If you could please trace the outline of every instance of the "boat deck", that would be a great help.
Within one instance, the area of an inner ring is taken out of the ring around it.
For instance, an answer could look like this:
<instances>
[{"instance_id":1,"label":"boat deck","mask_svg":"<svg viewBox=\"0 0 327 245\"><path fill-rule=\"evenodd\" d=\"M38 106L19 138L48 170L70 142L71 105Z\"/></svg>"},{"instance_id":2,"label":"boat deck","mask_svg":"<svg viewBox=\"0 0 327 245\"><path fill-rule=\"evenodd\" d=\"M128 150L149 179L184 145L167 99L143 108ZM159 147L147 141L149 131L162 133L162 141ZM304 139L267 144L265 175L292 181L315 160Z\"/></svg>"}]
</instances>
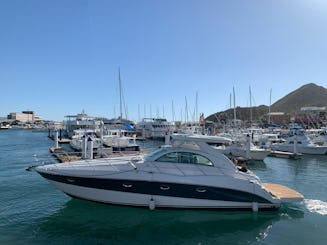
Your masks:
<instances>
[{"instance_id":1,"label":"boat deck","mask_svg":"<svg viewBox=\"0 0 327 245\"><path fill-rule=\"evenodd\" d=\"M270 183L263 183L263 187L268 190L271 194L281 199L283 203L295 202L299 202L303 200L303 195L300 193L292 189L282 185Z\"/></svg>"}]
</instances>

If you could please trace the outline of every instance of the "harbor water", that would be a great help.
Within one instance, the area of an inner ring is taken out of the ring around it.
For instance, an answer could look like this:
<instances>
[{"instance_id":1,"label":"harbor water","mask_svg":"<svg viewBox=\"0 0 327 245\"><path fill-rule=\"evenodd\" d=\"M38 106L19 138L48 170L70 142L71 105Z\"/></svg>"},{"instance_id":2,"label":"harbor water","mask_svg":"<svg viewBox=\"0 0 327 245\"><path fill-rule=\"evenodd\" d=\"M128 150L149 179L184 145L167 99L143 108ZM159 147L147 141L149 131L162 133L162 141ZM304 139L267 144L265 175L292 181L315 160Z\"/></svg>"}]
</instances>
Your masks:
<instances>
[{"instance_id":1,"label":"harbor water","mask_svg":"<svg viewBox=\"0 0 327 245\"><path fill-rule=\"evenodd\" d=\"M29 172L25 170L29 166L39 164L46 158L50 158L49 147L55 143L47 137L47 132L35 132L27 130L1 130L0 135L0 244L312 244L327 244L327 156L305 156L301 159L295 160L268 157L262 162L249 163L249 168L265 182L270 182L282 184L301 192L306 199L303 203L288 205L283 205L278 211L261 211L257 212L247 211L195 210L171 210L167 209L151 211L145 208L124 207L100 204L71 198L58 190L35 172Z\"/></svg>"}]
</instances>

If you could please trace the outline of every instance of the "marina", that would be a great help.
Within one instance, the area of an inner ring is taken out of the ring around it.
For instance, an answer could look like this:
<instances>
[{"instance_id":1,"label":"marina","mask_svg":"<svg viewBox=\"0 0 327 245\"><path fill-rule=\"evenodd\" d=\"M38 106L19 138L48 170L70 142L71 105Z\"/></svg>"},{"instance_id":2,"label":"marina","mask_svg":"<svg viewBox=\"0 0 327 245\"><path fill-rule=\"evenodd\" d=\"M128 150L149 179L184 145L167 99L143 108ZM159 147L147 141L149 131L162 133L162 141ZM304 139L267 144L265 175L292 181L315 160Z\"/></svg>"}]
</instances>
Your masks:
<instances>
[{"instance_id":1,"label":"marina","mask_svg":"<svg viewBox=\"0 0 327 245\"><path fill-rule=\"evenodd\" d=\"M34 132L27 130L5 130L0 132L1 182L2 192L0 220L0 244L16 244L19 236L19 243L43 244L48 243L108 243L112 244L133 243L148 243L150 239L152 244L206 244L210 243L239 244L281 244L285 243L298 244L324 244L327 224L326 218L327 212L327 194L321 186L327 183L327 173L326 156L304 156L300 159L294 160L266 157L263 162L258 161L248 164L248 168L256 174L264 183L278 183L297 190L304 195L304 201L297 204L283 204L278 211L236 211L178 210L156 209L152 212L147 208L122 207L95 203L72 198L55 189L52 185L35 173L24 171L28 167L37 163L41 164L45 159L54 161L48 150L55 143L47 137L47 132ZM154 149L153 145L148 142L142 142L144 148Z\"/></svg>"},{"instance_id":2,"label":"marina","mask_svg":"<svg viewBox=\"0 0 327 245\"><path fill-rule=\"evenodd\" d=\"M72 0L68 1L34 1L0 0L1 55L0 136L0 245L58 245L103 244L222 245L323 245L327 244L327 86L326 79L327 55L327 4L322 1L251 1L206 0L152 1L147 0L105 1Z\"/></svg>"}]
</instances>

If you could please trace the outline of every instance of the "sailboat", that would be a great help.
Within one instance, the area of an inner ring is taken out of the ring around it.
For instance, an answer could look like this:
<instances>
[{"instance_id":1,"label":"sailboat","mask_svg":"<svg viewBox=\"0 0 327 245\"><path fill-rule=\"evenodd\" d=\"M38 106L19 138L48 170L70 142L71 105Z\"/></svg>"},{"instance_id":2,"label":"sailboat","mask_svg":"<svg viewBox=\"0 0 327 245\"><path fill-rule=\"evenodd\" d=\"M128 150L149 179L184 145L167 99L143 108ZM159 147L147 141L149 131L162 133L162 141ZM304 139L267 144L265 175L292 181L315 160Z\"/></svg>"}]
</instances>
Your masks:
<instances>
[{"instance_id":1,"label":"sailboat","mask_svg":"<svg viewBox=\"0 0 327 245\"><path fill-rule=\"evenodd\" d=\"M136 144L135 137L131 137L127 136L127 131L120 127L117 129L111 128L104 130L102 128L102 132L106 132L106 134L101 136L102 141L104 145L108 147L112 147L113 151L140 151L140 147ZM125 120L123 120L122 115L122 84L121 80L120 67L119 69L119 78L118 76L119 83L120 105L120 113L119 117L117 121L121 126ZM129 129L133 129L133 127L129 124L125 122L124 126Z\"/></svg>"}]
</instances>

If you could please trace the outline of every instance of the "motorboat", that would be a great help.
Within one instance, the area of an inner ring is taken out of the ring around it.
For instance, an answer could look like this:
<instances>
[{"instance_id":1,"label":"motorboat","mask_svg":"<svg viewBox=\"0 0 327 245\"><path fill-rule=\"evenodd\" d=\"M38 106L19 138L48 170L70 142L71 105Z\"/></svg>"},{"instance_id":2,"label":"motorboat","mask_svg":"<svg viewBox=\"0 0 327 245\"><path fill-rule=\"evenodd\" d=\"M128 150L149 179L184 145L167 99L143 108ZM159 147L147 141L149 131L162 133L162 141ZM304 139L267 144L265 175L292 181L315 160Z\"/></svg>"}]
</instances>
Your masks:
<instances>
[{"instance_id":1,"label":"motorboat","mask_svg":"<svg viewBox=\"0 0 327 245\"><path fill-rule=\"evenodd\" d=\"M299 131L295 134L294 134L287 138L285 142L281 143L275 143L271 144L271 149L274 151L279 151L290 152L306 154L321 155L326 155L327 153L327 146L321 146L314 144L310 138L303 132L305 131Z\"/></svg>"},{"instance_id":2,"label":"motorboat","mask_svg":"<svg viewBox=\"0 0 327 245\"><path fill-rule=\"evenodd\" d=\"M71 140L70 141L70 147L77 151L82 151L83 145L83 137L86 137L92 139L93 143L93 149L95 149L99 148L102 144L101 140L100 139L96 137L95 130L91 129L76 129L78 130L74 130L74 135L73 135Z\"/></svg>"},{"instance_id":3,"label":"motorboat","mask_svg":"<svg viewBox=\"0 0 327 245\"><path fill-rule=\"evenodd\" d=\"M107 134L100 136L102 140L104 146L112 148L113 152L120 151L140 151L140 146L136 144L136 135L133 137L126 136L127 132L126 130L114 129L110 129L112 130L107 130Z\"/></svg>"},{"instance_id":4,"label":"motorboat","mask_svg":"<svg viewBox=\"0 0 327 245\"><path fill-rule=\"evenodd\" d=\"M264 149L257 146L252 143L249 135L246 136L246 140L245 142L241 141L234 142L231 138L229 143L228 141L228 144L222 144L214 147L218 150L225 155L230 158L236 158L240 157L244 158L248 160L258 161L262 161L272 152L268 149ZM222 137L228 139L229 139L228 137L218 136L215 137Z\"/></svg>"},{"instance_id":5,"label":"motorboat","mask_svg":"<svg viewBox=\"0 0 327 245\"><path fill-rule=\"evenodd\" d=\"M126 156L102 159L84 160L73 162L40 165L32 168L56 187L68 195L73 197L102 203L133 206L149 207L149 209L162 208L235 209L251 209L255 211L262 209L276 209L286 202L298 202L303 200L303 196L299 193L282 185L262 183L258 177L249 170L241 169L225 156L201 139L187 135L172 135L172 144L160 148L146 155L138 154L131 156Z\"/></svg>"},{"instance_id":6,"label":"motorboat","mask_svg":"<svg viewBox=\"0 0 327 245\"><path fill-rule=\"evenodd\" d=\"M9 124L0 124L0 130L9 129L13 127Z\"/></svg>"},{"instance_id":7,"label":"motorboat","mask_svg":"<svg viewBox=\"0 0 327 245\"><path fill-rule=\"evenodd\" d=\"M248 151L246 145L240 145L234 144L228 146L222 147L218 147L226 156L231 157L240 157L256 161L263 161L271 152L270 150L261 148L252 144L250 146Z\"/></svg>"},{"instance_id":8,"label":"motorboat","mask_svg":"<svg viewBox=\"0 0 327 245\"><path fill-rule=\"evenodd\" d=\"M312 137L312 142L315 144L323 146L327 146L327 128L325 127L323 128L321 128L318 134L314 135L313 139Z\"/></svg>"}]
</instances>

